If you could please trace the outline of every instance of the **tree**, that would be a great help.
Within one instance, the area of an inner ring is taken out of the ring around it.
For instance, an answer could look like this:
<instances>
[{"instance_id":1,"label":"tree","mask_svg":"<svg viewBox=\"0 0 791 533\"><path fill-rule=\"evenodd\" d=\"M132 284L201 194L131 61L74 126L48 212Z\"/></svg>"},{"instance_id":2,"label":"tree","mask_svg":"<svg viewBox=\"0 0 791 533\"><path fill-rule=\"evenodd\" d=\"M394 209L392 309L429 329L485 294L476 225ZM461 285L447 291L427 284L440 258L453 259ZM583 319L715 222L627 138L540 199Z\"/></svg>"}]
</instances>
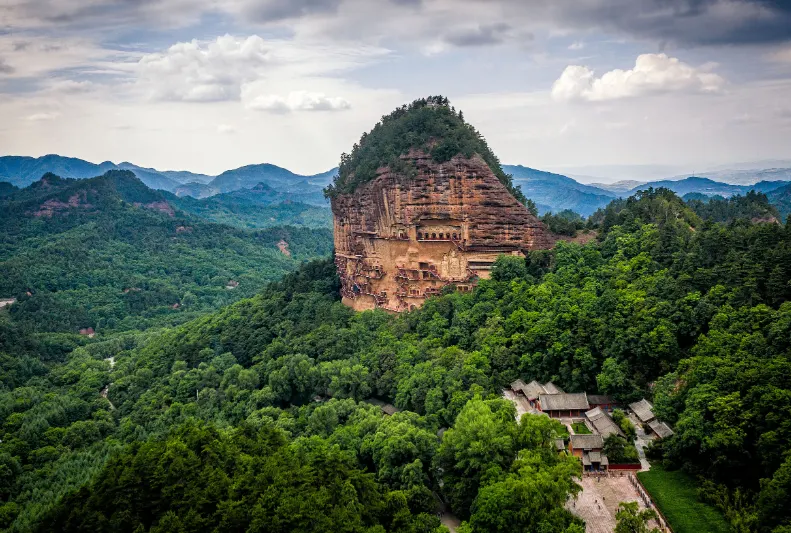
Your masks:
<instances>
[{"instance_id":1,"label":"tree","mask_svg":"<svg viewBox=\"0 0 791 533\"><path fill-rule=\"evenodd\" d=\"M791 511L788 504L791 499L791 455L789 455L771 479L762 481L760 494L757 504L757 509L765 531L769 531L773 527L779 527L784 525L791 528Z\"/></svg>"},{"instance_id":2,"label":"tree","mask_svg":"<svg viewBox=\"0 0 791 533\"><path fill-rule=\"evenodd\" d=\"M437 454L437 464L441 469L444 482L443 491L448 498L454 511L461 516L469 516L469 510L481 484L485 481L499 479L507 470L515 456L514 440L516 424L513 418L507 421L496 415L488 403L477 397L467 403L457 417L453 427L446 431Z\"/></svg>"},{"instance_id":3,"label":"tree","mask_svg":"<svg viewBox=\"0 0 791 533\"><path fill-rule=\"evenodd\" d=\"M555 450L554 443L556 439L561 438L568 433L565 427L557 420L544 416L527 414L523 414L520 419L517 440L519 449L546 449Z\"/></svg>"},{"instance_id":4,"label":"tree","mask_svg":"<svg viewBox=\"0 0 791 533\"><path fill-rule=\"evenodd\" d=\"M629 377L628 363L625 361L619 361L615 358L611 357L605 360L602 365L601 372L597 375L596 380L599 388L603 393L620 398L628 394L635 389Z\"/></svg>"},{"instance_id":5,"label":"tree","mask_svg":"<svg viewBox=\"0 0 791 533\"><path fill-rule=\"evenodd\" d=\"M616 524L615 533L660 533L659 528L651 528L649 525L650 521L658 518L656 512L650 509L640 510L637 502L621 502L616 513Z\"/></svg>"},{"instance_id":6,"label":"tree","mask_svg":"<svg viewBox=\"0 0 791 533\"><path fill-rule=\"evenodd\" d=\"M628 442L633 442L636 438L636 429L630 420L623 411L619 409L615 409L612 414L612 418L618 425L624 433Z\"/></svg>"},{"instance_id":7,"label":"tree","mask_svg":"<svg viewBox=\"0 0 791 533\"><path fill-rule=\"evenodd\" d=\"M618 434L614 433L607 436L604 442L603 452L607 457L611 464L634 464L639 463L639 456L635 447Z\"/></svg>"},{"instance_id":8,"label":"tree","mask_svg":"<svg viewBox=\"0 0 791 533\"><path fill-rule=\"evenodd\" d=\"M504 480L489 484L481 488L473 506L469 523L473 533L505 533L509 532L532 533L540 533L546 531L573 531L577 528L567 529L574 525L578 526L582 523L563 507L568 497L575 494L581 489L573 480L580 472L579 460L566 455L553 464L547 462L543 455L535 451L526 451L521 453L521 466L516 473L508 475Z\"/></svg>"},{"instance_id":9,"label":"tree","mask_svg":"<svg viewBox=\"0 0 791 533\"><path fill-rule=\"evenodd\" d=\"M437 435L425 428L425 421L415 413L400 412L384 419L375 432L366 436L361 447L361 455L370 457L376 467L377 479L391 487L406 489L421 485L428 485L432 460L439 445Z\"/></svg>"},{"instance_id":10,"label":"tree","mask_svg":"<svg viewBox=\"0 0 791 533\"><path fill-rule=\"evenodd\" d=\"M530 213L534 216L538 216L538 210L537 206L533 200L529 198L528 197L524 203Z\"/></svg>"},{"instance_id":11,"label":"tree","mask_svg":"<svg viewBox=\"0 0 791 533\"><path fill-rule=\"evenodd\" d=\"M500 255L496 260L492 267L491 275L493 280L500 281L510 281L516 279L524 279L527 274L527 269L525 259L520 256L516 256Z\"/></svg>"}]
</instances>

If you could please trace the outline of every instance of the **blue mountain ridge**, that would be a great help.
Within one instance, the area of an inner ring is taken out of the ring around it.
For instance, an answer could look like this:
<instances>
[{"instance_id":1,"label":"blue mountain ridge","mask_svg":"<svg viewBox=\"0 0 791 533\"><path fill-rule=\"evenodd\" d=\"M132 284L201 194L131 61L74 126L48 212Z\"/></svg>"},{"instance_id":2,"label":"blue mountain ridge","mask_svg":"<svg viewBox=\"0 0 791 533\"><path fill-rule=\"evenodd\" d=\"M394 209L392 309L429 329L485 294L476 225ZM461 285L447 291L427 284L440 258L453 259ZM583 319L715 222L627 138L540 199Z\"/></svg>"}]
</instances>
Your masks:
<instances>
[{"instance_id":1,"label":"blue mountain ridge","mask_svg":"<svg viewBox=\"0 0 791 533\"><path fill-rule=\"evenodd\" d=\"M131 170L148 188L164 190L178 195L201 198L255 188L262 184L272 190L273 201L293 201L323 206L328 205L321 192L331 182L337 173L337 167L315 175L302 175L270 163L249 165L226 171L216 176L211 176L184 171L161 171L124 162L118 164L108 161L96 164L80 159L51 154L37 158L20 156L0 156L0 182L5 181L17 187L24 187L38 180L47 172L66 178L84 179L104 174L107 170ZM525 195L536 203L540 213L561 211L568 208L586 217L618 197L627 197L641 190L663 187L669 188L681 196L691 193L726 196L745 194L751 190L767 193L791 183L787 181L761 181L752 185L737 185L720 182L705 177L693 176L682 179L660 180L643 183L627 191L608 190L605 186L586 185L564 175L543 171L520 165L503 165L503 171L512 175L514 184L520 187Z\"/></svg>"}]
</instances>

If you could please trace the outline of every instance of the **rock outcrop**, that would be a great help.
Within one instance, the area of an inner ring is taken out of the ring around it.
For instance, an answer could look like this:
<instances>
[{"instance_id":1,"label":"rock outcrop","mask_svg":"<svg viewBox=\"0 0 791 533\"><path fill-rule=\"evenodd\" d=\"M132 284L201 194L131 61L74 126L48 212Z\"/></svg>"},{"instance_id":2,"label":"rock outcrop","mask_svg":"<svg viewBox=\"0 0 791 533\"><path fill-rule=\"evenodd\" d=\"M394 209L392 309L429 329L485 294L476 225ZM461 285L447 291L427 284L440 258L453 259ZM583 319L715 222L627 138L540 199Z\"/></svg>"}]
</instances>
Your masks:
<instances>
[{"instance_id":1,"label":"rock outcrop","mask_svg":"<svg viewBox=\"0 0 791 533\"><path fill-rule=\"evenodd\" d=\"M452 284L460 291L469 291L480 278L487 278L493 263L500 254L522 255L529 250L550 248L556 240L535 216L513 196L480 156L465 157L458 155L443 163L436 163L425 151L414 149L401 158L408 172L394 172L388 167L379 168L375 178L360 185L351 193L338 193L331 198L334 219L335 259L341 279L343 302L359 311L379 307L398 312L420 306L427 297L440 293L443 287Z\"/></svg>"}]
</instances>

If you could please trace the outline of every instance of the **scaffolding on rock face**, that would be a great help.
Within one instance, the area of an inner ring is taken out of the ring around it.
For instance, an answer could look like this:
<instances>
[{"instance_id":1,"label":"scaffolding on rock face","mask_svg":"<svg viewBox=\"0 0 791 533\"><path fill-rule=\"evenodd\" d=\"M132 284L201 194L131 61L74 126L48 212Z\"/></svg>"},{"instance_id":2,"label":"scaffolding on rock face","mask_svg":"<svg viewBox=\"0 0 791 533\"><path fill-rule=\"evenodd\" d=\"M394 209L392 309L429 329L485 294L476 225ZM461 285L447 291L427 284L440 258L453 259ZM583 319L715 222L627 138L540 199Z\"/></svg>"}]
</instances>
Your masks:
<instances>
[{"instance_id":1,"label":"scaffolding on rock face","mask_svg":"<svg viewBox=\"0 0 791 533\"><path fill-rule=\"evenodd\" d=\"M389 295L384 291L377 292L374 288L374 282L383 279L386 274L381 265L372 264L361 254L336 254L335 262L341 282L341 296L353 300L366 296L373 299L375 306L394 311L402 311L416 306L408 300L423 299L441 294L444 287L457 283L469 283L478 277L478 273L467 266L465 275L462 279L445 278L440 274L435 264L421 264L419 268L409 268L405 265L396 265L396 274L391 274L397 286L396 291ZM407 233L400 231L387 236L379 236L374 232L356 232L360 234L366 234L381 239L410 241ZM466 242L450 233L446 239L442 233L442 240L449 240L460 251L466 251ZM424 287L422 282L430 281L439 285Z\"/></svg>"},{"instance_id":2,"label":"scaffolding on rock face","mask_svg":"<svg viewBox=\"0 0 791 533\"><path fill-rule=\"evenodd\" d=\"M381 237L377 237L384 240L392 241L394 240L397 241L409 241L410 239L408 233L402 232L398 232L397 234L393 234Z\"/></svg>"},{"instance_id":3,"label":"scaffolding on rock face","mask_svg":"<svg viewBox=\"0 0 791 533\"><path fill-rule=\"evenodd\" d=\"M412 281L419 281L422 279L419 274L410 275L413 272L417 272L419 269L407 269L398 265L397 267L396 279Z\"/></svg>"},{"instance_id":4,"label":"scaffolding on rock face","mask_svg":"<svg viewBox=\"0 0 791 533\"><path fill-rule=\"evenodd\" d=\"M381 307L386 306L389 300L384 292L375 292L371 287L371 280L379 280L383 278L385 273L380 265L370 265L361 257L350 258L348 257L341 257L336 255L335 263L338 270L341 283L341 296L351 299L356 299L362 296L368 296L373 298L376 306ZM349 262L353 261L352 272L353 273L349 274Z\"/></svg>"}]
</instances>

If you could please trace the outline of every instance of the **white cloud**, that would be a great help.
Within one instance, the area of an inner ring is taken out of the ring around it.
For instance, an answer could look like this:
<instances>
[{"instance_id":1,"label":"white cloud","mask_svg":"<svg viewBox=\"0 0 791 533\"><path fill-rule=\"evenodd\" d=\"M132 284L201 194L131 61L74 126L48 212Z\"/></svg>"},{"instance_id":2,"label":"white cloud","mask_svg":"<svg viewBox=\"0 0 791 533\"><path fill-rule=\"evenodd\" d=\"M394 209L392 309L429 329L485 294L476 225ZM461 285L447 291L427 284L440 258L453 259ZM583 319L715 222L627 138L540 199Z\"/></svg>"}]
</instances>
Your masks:
<instances>
[{"instance_id":1,"label":"white cloud","mask_svg":"<svg viewBox=\"0 0 791 533\"><path fill-rule=\"evenodd\" d=\"M704 65L700 67L694 67L664 54L642 54L636 58L635 68L628 70L617 69L607 72L597 79L593 70L585 66L569 65L552 86L552 98L559 101L581 100L590 101L601 101L672 92L716 93L723 89L726 80L711 71L714 65Z\"/></svg>"},{"instance_id":2,"label":"white cloud","mask_svg":"<svg viewBox=\"0 0 791 533\"><path fill-rule=\"evenodd\" d=\"M322 93L316 93L304 91L292 91L285 96L270 94L262 94L249 99L245 104L248 109L260 111L267 111L279 113L285 113L295 111L333 111L346 110L351 108L350 103L345 99L338 97L329 97Z\"/></svg>"},{"instance_id":3,"label":"white cloud","mask_svg":"<svg viewBox=\"0 0 791 533\"><path fill-rule=\"evenodd\" d=\"M217 132L221 134L232 134L236 133L237 129L234 126L226 124L220 124L217 128Z\"/></svg>"},{"instance_id":4,"label":"white cloud","mask_svg":"<svg viewBox=\"0 0 791 533\"><path fill-rule=\"evenodd\" d=\"M55 119L59 117L61 113L55 112L42 112L40 113L36 113L27 117L27 120L36 122L45 121L50 121Z\"/></svg>"},{"instance_id":5,"label":"white cloud","mask_svg":"<svg viewBox=\"0 0 791 533\"><path fill-rule=\"evenodd\" d=\"M313 85L327 82L326 75L339 73L368 64L388 54L388 50L363 45L351 46L331 46L324 44L277 40L266 41L256 34L245 38L224 35L212 41L196 41L177 43L165 51L144 55L138 63L136 71L140 88L153 100L199 102L239 101L248 87L255 86L255 96L284 94L290 91L295 92L287 97L269 97L282 100L266 103L266 98L254 105L255 109L267 105L273 109L280 107L287 109L342 109L348 106L348 102L311 93L296 91L308 77Z\"/></svg>"},{"instance_id":6,"label":"white cloud","mask_svg":"<svg viewBox=\"0 0 791 533\"><path fill-rule=\"evenodd\" d=\"M196 40L174 44L166 52L149 54L142 57L138 64L138 74L142 83L150 88L150 95L153 99L201 102L239 99L241 84L261 77L267 64L269 52L263 39L256 35L241 39L226 34L211 42L203 43Z\"/></svg>"},{"instance_id":7,"label":"white cloud","mask_svg":"<svg viewBox=\"0 0 791 533\"><path fill-rule=\"evenodd\" d=\"M741 160L782 159L787 152L789 121L780 116L779 109L789 107L780 103L791 88L791 79L769 83L732 84L723 95L713 98L701 98L694 94L679 93L670 98L655 98L650 103L638 98L621 100L617 105L551 105L549 92L523 93L487 93L452 99L458 109L463 109L466 120L476 126L503 163L518 163L547 170L555 167L588 165L637 164L693 165L697 168ZM756 120L736 126L730 123L730 118L751 114Z\"/></svg>"},{"instance_id":8,"label":"white cloud","mask_svg":"<svg viewBox=\"0 0 791 533\"><path fill-rule=\"evenodd\" d=\"M583 49L586 45L582 42L580 41L576 41L569 45L568 48L570 50L579 50Z\"/></svg>"}]
</instances>

